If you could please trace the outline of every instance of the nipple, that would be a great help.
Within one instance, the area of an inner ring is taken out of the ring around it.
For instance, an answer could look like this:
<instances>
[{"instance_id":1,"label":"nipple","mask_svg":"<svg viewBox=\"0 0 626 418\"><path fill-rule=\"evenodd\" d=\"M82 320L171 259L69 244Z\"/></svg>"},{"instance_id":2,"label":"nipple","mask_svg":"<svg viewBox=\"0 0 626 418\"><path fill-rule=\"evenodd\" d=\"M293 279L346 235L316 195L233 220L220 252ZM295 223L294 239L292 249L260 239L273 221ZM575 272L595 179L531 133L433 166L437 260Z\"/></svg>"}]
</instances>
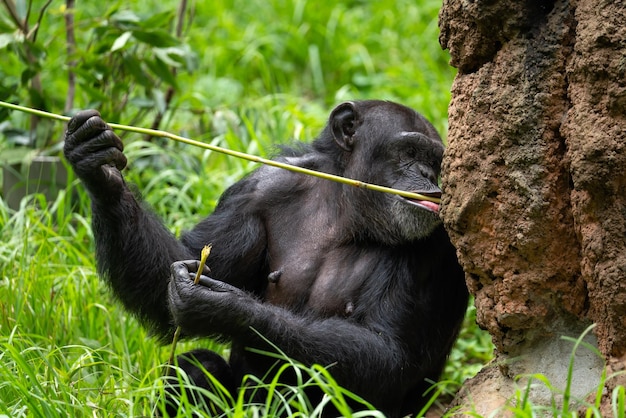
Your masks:
<instances>
[{"instance_id":1,"label":"nipple","mask_svg":"<svg viewBox=\"0 0 626 418\"><path fill-rule=\"evenodd\" d=\"M270 283L277 283L279 280L282 274L282 270L277 270L268 274L267 279Z\"/></svg>"}]
</instances>

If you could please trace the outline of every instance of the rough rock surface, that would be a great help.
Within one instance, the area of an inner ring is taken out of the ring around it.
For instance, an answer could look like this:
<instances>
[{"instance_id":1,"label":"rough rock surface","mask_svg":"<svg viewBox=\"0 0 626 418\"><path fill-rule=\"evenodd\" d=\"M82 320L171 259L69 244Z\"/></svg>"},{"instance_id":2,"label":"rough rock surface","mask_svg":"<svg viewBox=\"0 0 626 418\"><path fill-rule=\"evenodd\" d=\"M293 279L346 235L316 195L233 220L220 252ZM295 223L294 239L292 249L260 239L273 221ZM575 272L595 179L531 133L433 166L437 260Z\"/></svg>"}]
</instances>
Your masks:
<instances>
[{"instance_id":1,"label":"rough rock surface","mask_svg":"<svg viewBox=\"0 0 626 418\"><path fill-rule=\"evenodd\" d=\"M451 64L460 69L453 86L449 115L448 145L443 170L444 197L442 215L465 270L468 286L476 301L478 323L492 334L499 358L505 360L528 354L532 347L542 347L537 357L562 350L554 337L581 331L594 322L598 348L608 358L623 358L626 350L626 29L626 8L620 0L564 0L539 2L532 0L444 0L440 16L440 43L451 52ZM585 380L596 381L603 363L599 360L587 373ZM526 366L550 368L539 360ZM503 374L513 377L508 366Z\"/></svg>"}]
</instances>

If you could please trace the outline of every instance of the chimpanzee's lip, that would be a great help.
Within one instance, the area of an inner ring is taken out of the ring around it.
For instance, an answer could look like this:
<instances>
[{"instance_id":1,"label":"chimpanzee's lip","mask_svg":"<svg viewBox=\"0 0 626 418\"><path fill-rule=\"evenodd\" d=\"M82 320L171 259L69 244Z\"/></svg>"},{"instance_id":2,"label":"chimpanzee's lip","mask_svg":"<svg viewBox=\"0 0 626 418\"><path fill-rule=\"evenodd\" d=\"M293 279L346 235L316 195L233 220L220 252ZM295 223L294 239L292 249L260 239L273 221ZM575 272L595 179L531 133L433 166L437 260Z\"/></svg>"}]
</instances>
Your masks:
<instances>
[{"instance_id":1,"label":"chimpanzee's lip","mask_svg":"<svg viewBox=\"0 0 626 418\"><path fill-rule=\"evenodd\" d=\"M402 197L404 201L410 204L421 208L437 214L439 213L440 205L437 203L426 200L413 199L406 197ZM437 196L433 195L432 197L436 197L439 198L441 194L437 194Z\"/></svg>"}]
</instances>

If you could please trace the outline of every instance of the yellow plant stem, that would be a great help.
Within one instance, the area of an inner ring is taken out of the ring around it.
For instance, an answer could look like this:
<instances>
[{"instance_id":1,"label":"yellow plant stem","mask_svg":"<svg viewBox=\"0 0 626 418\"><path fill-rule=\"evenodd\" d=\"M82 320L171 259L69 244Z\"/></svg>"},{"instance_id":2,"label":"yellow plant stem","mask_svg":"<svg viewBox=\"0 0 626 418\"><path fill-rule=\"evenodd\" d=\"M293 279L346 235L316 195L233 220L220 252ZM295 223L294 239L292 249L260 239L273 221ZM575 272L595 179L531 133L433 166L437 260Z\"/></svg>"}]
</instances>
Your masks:
<instances>
[{"instance_id":1,"label":"yellow plant stem","mask_svg":"<svg viewBox=\"0 0 626 418\"><path fill-rule=\"evenodd\" d=\"M339 176L308 169L301 167L240 152L205 143L163 131L124 125L109 123L110 128L147 135L165 138L206 149L231 156L291 171L361 188L398 195L407 198L417 200L429 201L440 204L440 199L438 198L364 182ZM0 107L3 107L36 115L42 117L66 122L71 119L68 117L0 101Z\"/></svg>"},{"instance_id":2,"label":"yellow plant stem","mask_svg":"<svg viewBox=\"0 0 626 418\"><path fill-rule=\"evenodd\" d=\"M207 244L209 245L204 246L201 252L200 266L199 267L194 280L194 284L198 284L203 270L212 248L212 244Z\"/></svg>"}]
</instances>

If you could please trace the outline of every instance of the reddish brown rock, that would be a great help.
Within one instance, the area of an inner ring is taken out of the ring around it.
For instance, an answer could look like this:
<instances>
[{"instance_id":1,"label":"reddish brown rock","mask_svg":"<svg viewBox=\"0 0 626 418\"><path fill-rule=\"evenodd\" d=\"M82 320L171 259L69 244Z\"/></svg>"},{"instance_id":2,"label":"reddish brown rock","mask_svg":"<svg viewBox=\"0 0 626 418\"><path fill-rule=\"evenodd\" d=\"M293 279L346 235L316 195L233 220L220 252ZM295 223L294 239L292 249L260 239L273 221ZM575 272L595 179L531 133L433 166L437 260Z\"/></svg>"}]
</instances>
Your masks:
<instances>
[{"instance_id":1,"label":"reddish brown rock","mask_svg":"<svg viewBox=\"0 0 626 418\"><path fill-rule=\"evenodd\" d=\"M450 50L452 64L460 70L452 88L448 140L442 178L444 193L442 215L465 270L468 286L475 297L478 323L492 334L500 360L526 354L531 347L544 347L535 356L544 356L557 349L550 343L556 336L581 332L594 321L598 345L604 355L618 357L626 353L626 28L626 8L620 1L445 0L440 16L441 46ZM601 361L591 368L601 368Z\"/></svg>"}]
</instances>

